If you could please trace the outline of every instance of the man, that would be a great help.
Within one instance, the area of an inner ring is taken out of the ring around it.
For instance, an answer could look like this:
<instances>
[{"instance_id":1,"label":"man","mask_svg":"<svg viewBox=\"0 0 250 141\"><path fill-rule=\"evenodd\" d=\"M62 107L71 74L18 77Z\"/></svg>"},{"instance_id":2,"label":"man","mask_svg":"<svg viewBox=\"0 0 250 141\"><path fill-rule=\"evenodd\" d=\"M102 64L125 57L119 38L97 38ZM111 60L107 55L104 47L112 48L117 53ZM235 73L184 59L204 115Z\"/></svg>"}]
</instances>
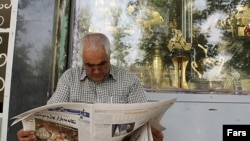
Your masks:
<instances>
[{"instance_id":1,"label":"man","mask_svg":"<svg viewBox=\"0 0 250 141\"><path fill-rule=\"evenodd\" d=\"M128 133L132 131L133 129L132 125L129 123L127 125L126 123L125 129L120 132L120 135L123 135Z\"/></svg>"},{"instance_id":2,"label":"man","mask_svg":"<svg viewBox=\"0 0 250 141\"><path fill-rule=\"evenodd\" d=\"M114 66L110 64L110 56L111 52L110 47L110 43L108 39L104 34L98 33L89 33L83 38L82 45L82 57L83 67L76 68L72 68L66 71L61 77L58 82L56 90L52 97L49 99L48 104L66 102L98 103L142 103L147 102L146 96L138 78L131 72ZM28 131L19 130L17 134L19 141L35 141L36 137L34 136L34 132Z\"/></svg>"}]
</instances>

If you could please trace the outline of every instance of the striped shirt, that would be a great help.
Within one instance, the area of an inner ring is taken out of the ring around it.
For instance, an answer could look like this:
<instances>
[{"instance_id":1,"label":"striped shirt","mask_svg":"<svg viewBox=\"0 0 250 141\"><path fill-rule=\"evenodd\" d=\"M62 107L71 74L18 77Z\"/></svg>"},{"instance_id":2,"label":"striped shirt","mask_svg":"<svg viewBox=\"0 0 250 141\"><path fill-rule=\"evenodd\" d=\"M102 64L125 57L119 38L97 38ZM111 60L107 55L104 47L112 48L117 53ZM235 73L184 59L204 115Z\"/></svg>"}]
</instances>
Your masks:
<instances>
[{"instance_id":1,"label":"striped shirt","mask_svg":"<svg viewBox=\"0 0 250 141\"><path fill-rule=\"evenodd\" d=\"M147 101L143 88L139 80L135 74L124 69L111 65L110 72L109 76L103 81L98 83L91 80L88 77L85 70L81 67L73 68L68 69L61 77L58 82L57 87L55 92L52 96L47 103L48 104L66 102L71 102L94 103L142 103Z\"/></svg>"}]
</instances>

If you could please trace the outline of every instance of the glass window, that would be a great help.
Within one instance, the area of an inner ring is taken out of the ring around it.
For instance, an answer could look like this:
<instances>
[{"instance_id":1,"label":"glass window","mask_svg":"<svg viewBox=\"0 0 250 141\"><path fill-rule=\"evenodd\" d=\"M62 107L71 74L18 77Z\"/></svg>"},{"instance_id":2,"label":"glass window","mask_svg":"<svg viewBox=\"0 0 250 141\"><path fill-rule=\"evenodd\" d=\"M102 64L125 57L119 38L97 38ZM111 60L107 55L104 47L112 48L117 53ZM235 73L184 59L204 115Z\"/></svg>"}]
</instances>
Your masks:
<instances>
[{"instance_id":1,"label":"glass window","mask_svg":"<svg viewBox=\"0 0 250 141\"><path fill-rule=\"evenodd\" d=\"M81 57L79 54L79 40L88 32L101 32L107 35L111 41L112 47L112 57L111 61L114 65L126 68L136 73L140 79L146 91L163 92L207 93L234 94L248 94L250 86L250 78L249 74L250 56L249 44L250 40L250 21L248 17L250 13L249 3L244 1L238 0L233 1L229 0L125 0L95 0L91 1L85 0L75 0L74 16L72 54L72 67L81 66Z\"/></svg>"},{"instance_id":2,"label":"glass window","mask_svg":"<svg viewBox=\"0 0 250 141\"><path fill-rule=\"evenodd\" d=\"M40 0L30 1L20 0L18 3L18 7L17 22L15 43L14 50L13 63L11 91L11 98L10 103L16 103L14 104L10 104L10 108L14 111L22 112L32 108L46 104L47 98L47 94L50 84L50 78L52 62L52 41L53 21L54 11L54 2L49 0ZM45 11L42 9L48 9ZM30 104L24 104L28 102ZM21 107L17 107L21 104Z\"/></svg>"},{"instance_id":3,"label":"glass window","mask_svg":"<svg viewBox=\"0 0 250 141\"><path fill-rule=\"evenodd\" d=\"M17 115L28 110L41 106L45 105L48 98L47 94L50 88L50 79L52 62L53 38L53 32L54 12L55 2L50 0L34 0L30 1L24 0L19 0L18 5L15 42L14 48L13 63L12 71L11 90L9 106L9 119ZM22 128L21 122L18 124L8 129L8 140L17 140L16 132ZM10 119L9 121L9 126L12 122Z\"/></svg>"}]
</instances>

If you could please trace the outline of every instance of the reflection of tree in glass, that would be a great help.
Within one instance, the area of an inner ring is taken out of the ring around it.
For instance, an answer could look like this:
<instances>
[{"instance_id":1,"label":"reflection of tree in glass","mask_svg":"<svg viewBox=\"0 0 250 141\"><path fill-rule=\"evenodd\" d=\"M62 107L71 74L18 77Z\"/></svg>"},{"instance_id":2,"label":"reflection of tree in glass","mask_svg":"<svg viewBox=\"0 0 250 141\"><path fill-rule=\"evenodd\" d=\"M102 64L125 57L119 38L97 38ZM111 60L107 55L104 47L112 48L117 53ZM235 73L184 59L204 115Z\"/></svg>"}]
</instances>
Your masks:
<instances>
[{"instance_id":1,"label":"reflection of tree in glass","mask_svg":"<svg viewBox=\"0 0 250 141\"><path fill-rule=\"evenodd\" d=\"M250 59L249 55L250 51L248 46L250 42L250 38L246 38L239 35L239 31L234 33L232 37L232 32L230 28L231 21L230 19L237 10L237 5L245 5L240 0L232 1L228 2L208 0L206 8L198 12L195 8L193 11L193 23L196 27L194 28L201 28L205 25L212 22L209 19L210 16L217 14L217 20L219 21L214 20L217 24L208 28L207 33L203 27L203 32L201 35L205 36L208 41L206 44L200 43L209 47L208 54L211 58L212 57L226 56L227 58L226 62L223 67L224 71L223 72L226 77L230 77L230 72L232 68L236 69L241 75L245 76L249 73ZM214 38L216 34L207 34L216 28L219 32L217 34L223 33L221 34L223 35L217 38L221 39L217 42L212 42L208 39ZM199 58L200 53L196 54L196 58ZM242 24L238 23L238 27L242 27ZM202 13L206 13L205 18ZM226 15L221 17L220 15ZM225 23L226 24L222 24L222 22Z\"/></svg>"},{"instance_id":2,"label":"reflection of tree in glass","mask_svg":"<svg viewBox=\"0 0 250 141\"><path fill-rule=\"evenodd\" d=\"M46 104L48 88L49 84L49 77L51 70L52 54L51 56L52 48L50 42L46 42L46 43L42 48L42 52L36 52L40 55L36 56L36 60L31 59L29 55L33 50L37 51L36 47L39 44L32 44L32 38L30 33L28 33L28 28L32 28L32 24L35 23L26 19L27 14L26 10L35 4L36 4L36 7L42 6L36 1L29 1L21 0L18 7L20 11L23 11L22 15L18 14L17 17L17 22L15 44L14 51L12 72L11 95L10 100L11 102L10 118L18 113L25 111L32 108ZM31 39L26 42L24 42L23 38L28 36ZM33 13L34 16L39 13ZM28 22L30 26L26 26ZM40 28L42 30L48 30ZM11 103L16 103L12 105Z\"/></svg>"},{"instance_id":3,"label":"reflection of tree in glass","mask_svg":"<svg viewBox=\"0 0 250 141\"><path fill-rule=\"evenodd\" d=\"M117 28L116 29L113 33L113 38L114 36L113 43L113 56L112 56L115 60L116 61L116 65L122 67L127 67L127 63L125 59L125 57L129 54L128 52L128 48L129 50L130 46L125 44L122 39L130 34L124 32L126 28L126 25L123 26L119 25L119 22L121 15L122 10L119 8L113 8L112 10L111 8L112 18L113 16L111 23L113 23L113 26Z\"/></svg>"},{"instance_id":4,"label":"reflection of tree in glass","mask_svg":"<svg viewBox=\"0 0 250 141\"><path fill-rule=\"evenodd\" d=\"M82 64L81 60L80 45L81 44L80 42L84 35L89 31L91 27L90 26L90 17L91 15L89 7L85 7L80 10L80 13L77 13L76 11L74 30L74 40L72 52L73 52L72 57L72 67L81 66Z\"/></svg>"}]
</instances>

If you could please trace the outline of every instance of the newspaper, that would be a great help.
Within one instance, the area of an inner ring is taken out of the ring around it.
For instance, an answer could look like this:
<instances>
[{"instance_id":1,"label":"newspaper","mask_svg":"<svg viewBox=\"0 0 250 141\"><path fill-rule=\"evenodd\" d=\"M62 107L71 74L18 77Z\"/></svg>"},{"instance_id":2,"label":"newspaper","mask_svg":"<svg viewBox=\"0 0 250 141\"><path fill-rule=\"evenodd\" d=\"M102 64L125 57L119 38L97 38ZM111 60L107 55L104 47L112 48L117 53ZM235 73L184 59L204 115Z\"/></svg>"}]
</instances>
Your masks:
<instances>
[{"instance_id":1,"label":"newspaper","mask_svg":"<svg viewBox=\"0 0 250 141\"><path fill-rule=\"evenodd\" d=\"M41 140L46 139L46 141L57 141L64 136L66 137L68 141L115 141L120 141L125 140L129 137L133 141L154 141L151 132L151 126L155 128L160 131L165 130L165 127L161 126L160 121L165 112L173 105L176 100L176 98L168 100L158 101L144 103L126 104L95 104L73 103L60 103L47 105L30 110L14 117L11 119L15 119L12 124L13 125L21 121L23 125L23 130L32 130L36 131L37 137Z\"/></svg>"}]
</instances>

